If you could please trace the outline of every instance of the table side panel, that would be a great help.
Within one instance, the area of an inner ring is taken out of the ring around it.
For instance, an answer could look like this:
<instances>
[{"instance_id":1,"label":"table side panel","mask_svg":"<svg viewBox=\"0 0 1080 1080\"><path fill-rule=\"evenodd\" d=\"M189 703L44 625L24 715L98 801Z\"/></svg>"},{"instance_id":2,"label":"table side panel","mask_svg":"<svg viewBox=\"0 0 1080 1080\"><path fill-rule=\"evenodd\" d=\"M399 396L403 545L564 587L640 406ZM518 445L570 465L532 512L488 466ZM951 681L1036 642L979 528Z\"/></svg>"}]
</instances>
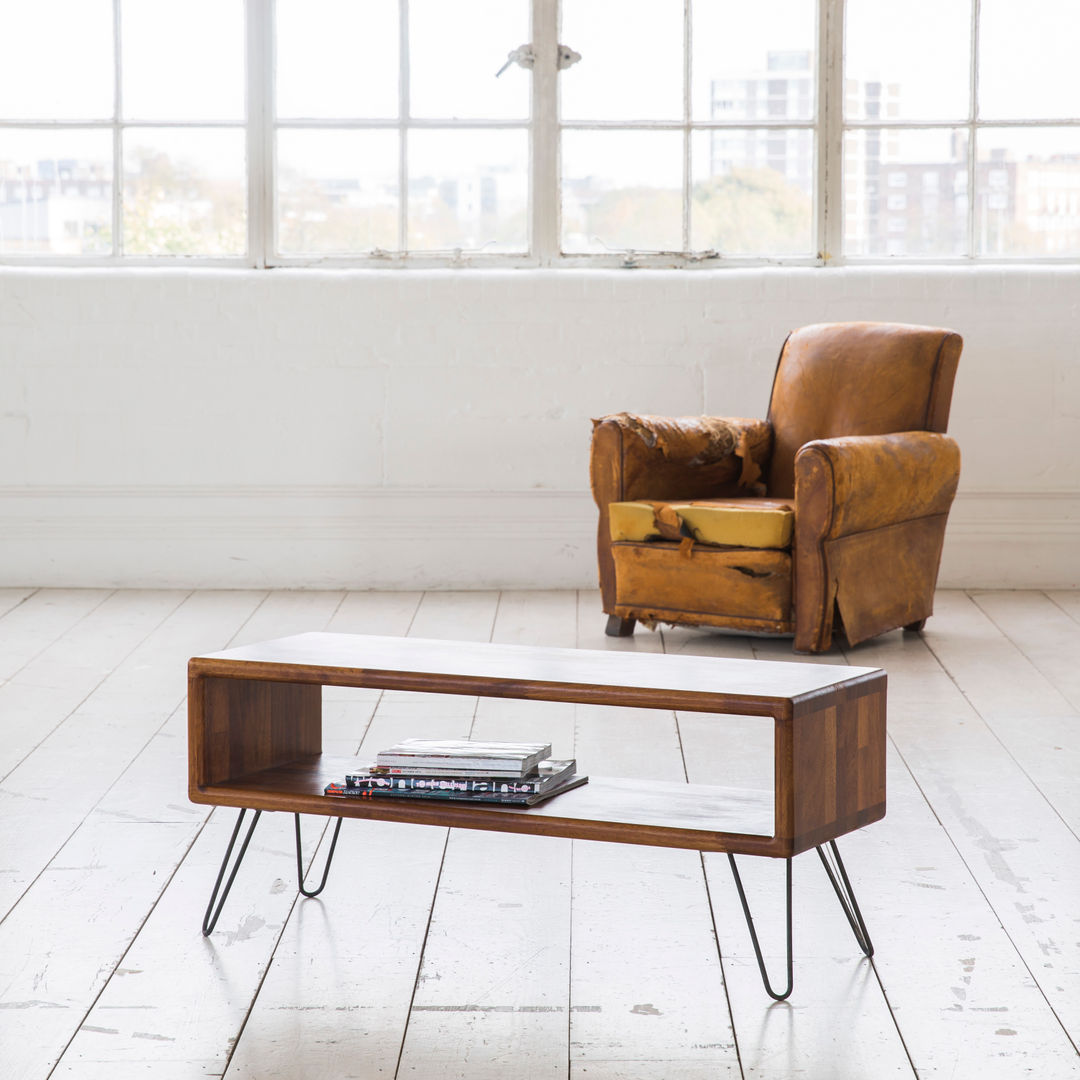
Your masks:
<instances>
[{"instance_id":1,"label":"table side panel","mask_svg":"<svg viewBox=\"0 0 1080 1080\"><path fill-rule=\"evenodd\" d=\"M193 676L189 681L190 785L193 789L284 764L303 756L321 752L321 686L314 684Z\"/></svg>"},{"instance_id":2,"label":"table side panel","mask_svg":"<svg viewBox=\"0 0 1080 1080\"><path fill-rule=\"evenodd\" d=\"M790 757L779 765L777 837L791 840L793 855L882 818L885 813L886 707L886 678L883 672L879 677L827 696L821 696L797 706L790 726L780 722L785 737L777 739L778 749L782 743Z\"/></svg>"}]
</instances>

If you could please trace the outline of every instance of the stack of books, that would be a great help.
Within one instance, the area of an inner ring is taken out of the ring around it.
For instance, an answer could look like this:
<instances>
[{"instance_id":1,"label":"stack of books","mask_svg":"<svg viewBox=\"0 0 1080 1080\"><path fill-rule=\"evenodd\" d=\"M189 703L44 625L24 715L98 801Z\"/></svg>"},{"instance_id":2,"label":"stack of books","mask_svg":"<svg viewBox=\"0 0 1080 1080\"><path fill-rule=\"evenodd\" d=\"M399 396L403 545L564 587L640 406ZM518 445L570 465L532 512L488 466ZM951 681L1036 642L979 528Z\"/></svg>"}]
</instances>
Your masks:
<instances>
[{"instance_id":1,"label":"stack of books","mask_svg":"<svg viewBox=\"0 0 1080 1080\"><path fill-rule=\"evenodd\" d=\"M531 806L587 782L587 777L576 773L576 760L552 760L550 744L408 739L378 753L374 765L360 768L326 787L324 794L339 797L426 799Z\"/></svg>"}]
</instances>

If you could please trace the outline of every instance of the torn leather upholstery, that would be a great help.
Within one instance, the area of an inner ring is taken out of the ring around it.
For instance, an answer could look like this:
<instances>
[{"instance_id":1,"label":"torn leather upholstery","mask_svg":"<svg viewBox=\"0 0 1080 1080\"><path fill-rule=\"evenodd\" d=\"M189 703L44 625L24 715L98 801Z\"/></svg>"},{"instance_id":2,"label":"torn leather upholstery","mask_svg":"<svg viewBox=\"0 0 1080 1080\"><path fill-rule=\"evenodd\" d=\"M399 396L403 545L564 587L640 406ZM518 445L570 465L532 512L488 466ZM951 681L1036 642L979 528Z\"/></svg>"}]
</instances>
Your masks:
<instances>
[{"instance_id":1,"label":"torn leather upholstery","mask_svg":"<svg viewBox=\"0 0 1080 1080\"><path fill-rule=\"evenodd\" d=\"M743 418L689 417L670 418L621 412L594 420L594 450L591 473L593 492L598 504L640 498L702 498L765 494L760 480L768 464L772 441L769 421ZM617 450L617 460L597 459L597 434L604 428L619 438L599 443L611 442ZM600 469L617 472L617 492L607 498L608 478L597 474Z\"/></svg>"},{"instance_id":2,"label":"torn leather upholstery","mask_svg":"<svg viewBox=\"0 0 1080 1080\"><path fill-rule=\"evenodd\" d=\"M736 418L666 417L620 413L594 421L590 477L598 512L597 551L603 610L629 626L615 626L619 636L633 631L633 620L711 626L776 633L794 631L796 651L819 652L829 649L837 608L850 643L898 627L916 627L930 614L948 513L960 463L955 444L944 435L962 340L954 331L930 327L860 322L812 325L792 332L780 351L766 421ZM795 506L791 550L750 541L750 533L706 533L699 504L760 501L763 496Z\"/></svg>"}]
</instances>

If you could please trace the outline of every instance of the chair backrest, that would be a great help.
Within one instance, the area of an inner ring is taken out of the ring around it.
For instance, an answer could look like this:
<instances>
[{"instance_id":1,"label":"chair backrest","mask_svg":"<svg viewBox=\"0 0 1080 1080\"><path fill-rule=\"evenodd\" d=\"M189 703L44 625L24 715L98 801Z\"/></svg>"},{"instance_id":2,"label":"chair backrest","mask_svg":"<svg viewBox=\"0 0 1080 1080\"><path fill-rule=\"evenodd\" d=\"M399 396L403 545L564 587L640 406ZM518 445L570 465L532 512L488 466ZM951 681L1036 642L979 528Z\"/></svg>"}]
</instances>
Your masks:
<instances>
[{"instance_id":1,"label":"chair backrest","mask_svg":"<svg viewBox=\"0 0 1080 1080\"><path fill-rule=\"evenodd\" d=\"M777 365L768 414L774 430L774 446L766 492L772 497L791 498L794 494L794 458L807 441L830 437L883 434L916 430L945 432L956 370L963 339L951 330L891 323L856 322L812 325L792 332L784 343Z\"/></svg>"}]
</instances>

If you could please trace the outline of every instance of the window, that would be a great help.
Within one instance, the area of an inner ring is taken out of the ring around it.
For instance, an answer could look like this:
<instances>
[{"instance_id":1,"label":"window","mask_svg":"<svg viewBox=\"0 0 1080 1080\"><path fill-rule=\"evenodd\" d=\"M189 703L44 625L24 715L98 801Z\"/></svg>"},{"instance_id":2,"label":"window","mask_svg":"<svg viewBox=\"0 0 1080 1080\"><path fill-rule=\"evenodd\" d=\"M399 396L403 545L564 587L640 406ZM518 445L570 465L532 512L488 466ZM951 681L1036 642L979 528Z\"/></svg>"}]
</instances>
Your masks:
<instances>
[{"instance_id":1,"label":"window","mask_svg":"<svg viewBox=\"0 0 1080 1080\"><path fill-rule=\"evenodd\" d=\"M622 0L0 0L0 258L10 262L169 263L183 259L222 265L423 265L660 266L877 260L1074 259L1080 256L1080 83L1073 76L1071 44L1080 38L1080 6L1071 0L683 0L641 0L629 18Z\"/></svg>"},{"instance_id":2,"label":"window","mask_svg":"<svg viewBox=\"0 0 1080 1080\"><path fill-rule=\"evenodd\" d=\"M468 252L527 254L529 247L528 194L530 88L527 70L512 63L497 79L494 72L508 48L531 38L528 0L409 0L399 5L396 0L277 0L274 147L276 194L273 252L279 256Z\"/></svg>"},{"instance_id":3,"label":"window","mask_svg":"<svg viewBox=\"0 0 1080 1080\"><path fill-rule=\"evenodd\" d=\"M843 249L848 256L894 254L901 257L1080 257L1080 217L1067 213L1048 221L1026 196L1033 188L1060 197L1080 178L1080 84L1074 74L1075 43L1080 39L1080 7L1071 0L978 0L845 0L844 200ZM888 173L890 184L909 173L921 172L940 199L908 202L904 243L896 244L897 218L884 215L865 198L866 185L881 172Z\"/></svg>"},{"instance_id":4,"label":"window","mask_svg":"<svg viewBox=\"0 0 1080 1080\"><path fill-rule=\"evenodd\" d=\"M816 7L814 0L763 0L750 10L733 0L655 0L626 19L618 2L562 0L561 36L584 60L561 75L559 146L562 161L559 250L564 255L620 253L631 263L639 253L814 258L815 131L817 114Z\"/></svg>"},{"instance_id":5,"label":"window","mask_svg":"<svg viewBox=\"0 0 1080 1080\"><path fill-rule=\"evenodd\" d=\"M186 0L182 5L143 0L35 0L34 4L0 1L0 119L0 172L4 193L0 209L0 254L102 258L179 255L244 257L247 250L245 141L245 29L243 0Z\"/></svg>"}]
</instances>

